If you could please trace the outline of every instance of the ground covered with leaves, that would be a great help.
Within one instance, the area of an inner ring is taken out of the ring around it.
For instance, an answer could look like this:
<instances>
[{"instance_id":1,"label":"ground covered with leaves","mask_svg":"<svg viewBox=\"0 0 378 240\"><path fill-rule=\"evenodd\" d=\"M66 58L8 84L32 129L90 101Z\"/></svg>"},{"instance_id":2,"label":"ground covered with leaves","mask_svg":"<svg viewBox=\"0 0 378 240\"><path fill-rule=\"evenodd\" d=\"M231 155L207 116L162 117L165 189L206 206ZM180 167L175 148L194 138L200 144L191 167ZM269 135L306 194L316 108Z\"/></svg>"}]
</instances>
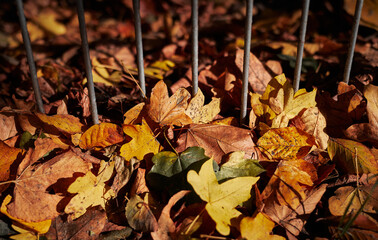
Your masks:
<instances>
[{"instance_id":1,"label":"ground covered with leaves","mask_svg":"<svg viewBox=\"0 0 378 240\"><path fill-rule=\"evenodd\" d=\"M301 1L255 1L251 51L250 55L248 117L245 123L239 121L243 62L245 1L199 1L199 91L194 97L191 93L190 17L190 1L178 0L157 1L141 0L141 7L147 92L141 92L137 82L136 54L131 0L101 1L85 1L86 19L100 123L93 126L83 64L75 2L51 0L38 1L26 0L24 6L46 114L37 113L32 86L14 3L10 1L1 3L0 59L0 238L20 239L313 239L378 239L377 202L378 93L377 80L378 67L377 2L365 0L351 77L349 85L341 82L351 29L355 1L311 1L300 88L295 94L292 83L301 13Z\"/></svg>"}]
</instances>

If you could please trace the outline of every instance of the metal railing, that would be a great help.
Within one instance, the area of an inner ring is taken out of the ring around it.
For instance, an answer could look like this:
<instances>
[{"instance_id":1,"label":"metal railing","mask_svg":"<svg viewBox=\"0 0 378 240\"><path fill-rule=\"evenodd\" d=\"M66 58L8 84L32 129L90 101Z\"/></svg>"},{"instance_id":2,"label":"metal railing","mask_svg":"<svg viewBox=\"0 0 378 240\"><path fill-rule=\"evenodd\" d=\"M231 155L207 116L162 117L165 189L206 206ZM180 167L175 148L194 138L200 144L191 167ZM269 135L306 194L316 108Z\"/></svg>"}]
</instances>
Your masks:
<instances>
[{"instance_id":1,"label":"metal railing","mask_svg":"<svg viewBox=\"0 0 378 240\"><path fill-rule=\"evenodd\" d=\"M95 93L92 72L85 22L84 13L83 0L77 0L77 8L80 31L82 42L83 54L88 82L88 86L92 118L94 124L99 124ZM244 57L243 64L242 89L240 121L244 124L247 114L248 80L249 61L252 27L252 18L253 0L246 0L247 8L245 23ZM44 114L44 109L40 89L38 83L36 70L28 31L24 14L22 0L16 0L22 35L25 47L38 111ZM191 0L192 8L192 92L194 96L197 93L198 89L198 0ZM143 57L143 49L141 25L141 20L139 11L140 5L140 0L133 0L135 31L137 51L137 60L138 74L141 91L146 93ZM299 88L300 78L302 65L303 51L305 39L310 0L303 0L300 34L297 49L297 53L293 85L296 92ZM349 44L349 48L343 76L343 82L348 83L353 59L355 45L357 37L359 23L363 4L363 0L357 0L356 5L351 36Z\"/></svg>"}]
</instances>

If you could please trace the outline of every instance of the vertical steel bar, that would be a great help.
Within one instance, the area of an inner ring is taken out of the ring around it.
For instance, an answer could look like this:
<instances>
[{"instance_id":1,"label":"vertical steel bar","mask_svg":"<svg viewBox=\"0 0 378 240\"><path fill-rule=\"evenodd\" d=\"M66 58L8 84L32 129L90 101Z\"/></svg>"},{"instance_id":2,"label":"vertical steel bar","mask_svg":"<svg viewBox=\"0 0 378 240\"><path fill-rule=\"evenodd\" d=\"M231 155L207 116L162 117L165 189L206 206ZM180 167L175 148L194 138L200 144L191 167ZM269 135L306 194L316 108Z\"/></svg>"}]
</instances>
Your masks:
<instances>
[{"instance_id":1,"label":"vertical steel bar","mask_svg":"<svg viewBox=\"0 0 378 240\"><path fill-rule=\"evenodd\" d=\"M198 89L198 0L192 0L191 17L192 15L192 94L193 96L197 93Z\"/></svg>"},{"instance_id":2,"label":"vertical steel bar","mask_svg":"<svg viewBox=\"0 0 378 240\"><path fill-rule=\"evenodd\" d=\"M246 19L245 24L245 28L244 51L243 73L242 80L241 109L240 118L240 122L241 124L245 123L246 119L247 111L248 87L249 83L248 79L249 75L249 69L250 47L251 43L252 27L252 16L253 4L253 0L246 0L247 2Z\"/></svg>"},{"instance_id":3,"label":"vertical steel bar","mask_svg":"<svg viewBox=\"0 0 378 240\"><path fill-rule=\"evenodd\" d=\"M352 32L352 33L349 44L348 54L345 66L343 78L343 82L347 83L348 85L349 81L351 68L354 54L354 50L357 37L359 24L364 0L357 0L356 5L353 23Z\"/></svg>"},{"instance_id":4,"label":"vertical steel bar","mask_svg":"<svg viewBox=\"0 0 378 240\"><path fill-rule=\"evenodd\" d=\"M301 23L299 41L298 40L297 54L296 63L294 73L294 91L297 92L299 88L300 78L302 65L303 51L305 40L306 31L307 25L309 8L310 0L303 0L302 11Z\"/></svg>"},{"instance_id":5,"label":"vertical steel bar","mask_svg":"<svg viewBox=\"0 0 378 240\"><path fill-rule=\"evenodd\" d=\"M81 37L84 60L87 78L88 90L90 101L91 108L92 118L94 124L98 124L99 123L96 99L93 80L92 69L89 52L89 48L87 36L85 19L84 14L83 0L77 0L77 8L79 24L80 31Z\"/></svg>"},{"instance_id":6,"label":"vertical steel bar","mask_svg":"<svg viewBox=\"0 0 378 240\"><path fill-rule=\"evenodd\" d=\"M142 93L142 96L145 96L146 92L145 83L144 64L143 59L143 53L142 32L141 27L140 6L140 0L133 0L134 19L135 25L136 46L137 50L137 57L138 75L141 89Z\"/></svg>"},{"instance_id":7,"label":"vertical steel bar","mask_svg":"<svg viewBox=\"0 0 378 240\"><path fill-rule=\"evenodd\" d=\"M17 3L17 7L20 25L21 25L21 30L25 48L26 49L27 59L31 76L32 82L32 84L34 91L35 98L39 112L44 113L45 113L39 85L38 82L35 63L34 61L29 34L27 28L26 21L23 9L23 5L22 0L17 0L16 3Z\"/></svg>"}]
</instances>

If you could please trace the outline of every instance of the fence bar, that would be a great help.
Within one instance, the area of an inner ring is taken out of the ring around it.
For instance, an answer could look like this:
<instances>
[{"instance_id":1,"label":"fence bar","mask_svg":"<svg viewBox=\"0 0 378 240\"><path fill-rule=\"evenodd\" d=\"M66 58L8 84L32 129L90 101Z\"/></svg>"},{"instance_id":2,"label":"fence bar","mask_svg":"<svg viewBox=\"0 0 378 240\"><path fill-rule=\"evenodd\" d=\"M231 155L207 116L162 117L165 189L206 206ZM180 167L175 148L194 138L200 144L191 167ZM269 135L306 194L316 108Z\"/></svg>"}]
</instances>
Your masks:
<instances>
[{"instance_id":1,"label":"fence bar","mask_svg":"<svg viewBox=\"0 0 378 240\"><path fill-rule=\"evenodd\" d=\"M80 32L81 36L84 59L85 66L87 78L88 90L90 101L91 108L92 118L94 124L98 124L99 123L96 99L93 80L92 69L89 52L89 47L87 37L86 26L84 14L83 0L77 0L77 8L79 24Z\"/></svg>"},{"instance_id":2,"label":"fence bar","mask_svg":"<svg viewBox=\"0 0 378 240\"><path fill-rule=\"evenodd\" d=\"M192 6L191 10L192 10L191 14L192 18L192 94L193 96L197 93L198 89L198 0L192 0Z\"/></svg>"},{"instance_id":3,"label":"fence bar","mask_svg":"<svg viewBox=\"0 0 378 240\"><path fill-rule=\"evenodd\" d=\"M141 89L142 93L141 92L142 96L145 96L146 92L145 83L144 64L143 59L143 53L142 34L141 27L140 6L140 0L133 0L134 19L135 25L136 46L137 50L137 57L138 75Z\"/></svg>"},{"instance_id":4,"label":"fence bar","mask_svg":"<svg viewBox=\"0 0 378 240\"><path fill-rule=\"evenodd\" d=\"M20 25L21 25L21 29L24 45L26 50L27 58L28 63L32 81L32 85L34 90L35 99L37 104L38 111L42 113L45 113L42 100L41 93L37 77L36 68L33 56L30 39L29 34L27 28L26 21L23 9L23 5L22 0L17 0L16 3L17 3L17 7Z\"/></svg>"},{"instance_id":5,"label":"fence bar","mask_svg":"<svg viewBox=\"0 0 378 240\"><path fill-rule=\"evenodd\" d=\"M307 25L309 8L310 0L303 0L302 13L301 21L300 34L298 43L297 52L296 63L294 73L294 91L297 92L299 88L300 78L302 65L303 51L305 40L306 31Z\"/></svg>"},{"instance_id":6,"label":"fence bar","mask_svg":"<svg viewBox=\"0 0 378 240\"><path fill-rule=\"evenodd\" d=\"M244 51L243 73L242 80L242 88L241 105L240 122L241 124L245 123L246 119L247 111L248 88L249 84L248 78L249 72L249 64L250 50L252 30L252 16L253 4L253 0L246 0L247 2L246 19L245 24L245 28Z\"/></svg>"},{"instance_id":7,"label":"fence bar","mask_svg":"<svg viewBox=\"0 0 378 240\"><path fill-rule=\"evenodd\" d=\"M355 46L357 37L359 24L364 0L357 0L355 10L354 18L353 22L352 33L349 44L348 54L345 66L343 78L343 82L347 83L348 85L349 81L352 64L354 53Z\"/></svg>"}]
</instances>

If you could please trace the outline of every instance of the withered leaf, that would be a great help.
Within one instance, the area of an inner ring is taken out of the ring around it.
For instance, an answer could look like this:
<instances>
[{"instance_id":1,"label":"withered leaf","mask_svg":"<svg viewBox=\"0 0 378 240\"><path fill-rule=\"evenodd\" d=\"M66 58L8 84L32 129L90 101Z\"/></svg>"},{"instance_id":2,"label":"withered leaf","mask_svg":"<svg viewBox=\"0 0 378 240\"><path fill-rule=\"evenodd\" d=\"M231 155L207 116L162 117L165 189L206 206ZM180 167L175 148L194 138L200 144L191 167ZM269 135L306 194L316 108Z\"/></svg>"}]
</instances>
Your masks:
<instances>
[{"instance_id":1,"label":"withered leaf","mask_svg":"<svg viewBox=\"0 0 378 240\"><path fill-rule=\"evenodd\" d=\"M258 150L254 150L253 133L249 130L232 126L205 124L191 124L185 133L181 134L178 140L178 144L177 151L181 152L182 151L189 147L195 146L199 146L205 149L205 154L210 157L211 157L219 164L221 161L223 155L235 151L244 151L246 158L258 159Z\"/></svg>"},{"instance_id":2,"label":"withered leaf","mask_svg":"<svg viewBox=\"0 0 378 240\"><path fill-rule=\"evenodd\" d=\"M46 162L33 165L26 167L22 173L18 175L15 185L13 197L14 201L7 205L8 211L9 214L17 218L30 222L36 222L54 218L59 215L56 206L63 197L49 192L49 187L57 182L58 179L65 178L70 178L74 177L74 173L85 173L90 169L91 165L83 160L70 150L53 158Z\"/></svg>"},{"instance_id":3,"label":"withered leaf","mask_svg":"<svg viewBox=\"0 0 378 240\"><path fill-rule=\"evenodd\" d=\"M148 106L148 113L152 120L158 123L162 126L168 125L172 125L181 126L189 124L192 122L191 118L185 114L185 110L188 105L188 101L190 97L190 93L186 90L182 88L178 90L169 98L167 86L162 79L155 86L152 90L151 94L150 103Z\"/></svg>"},{"instance_id":4,"label":"withered leaf","mask_svg":"<svg viewBox=\"0 0 378 240\"><path fill-rule=\"evenodd\" d=\"M123 141L123 137L122 130L120 127L115 124L111 123L99 123L101 124L94 125L82 134L79 145L81 149L90 149L96 147L101 147L103 148Z\"/></svg>"}]
</instances>

